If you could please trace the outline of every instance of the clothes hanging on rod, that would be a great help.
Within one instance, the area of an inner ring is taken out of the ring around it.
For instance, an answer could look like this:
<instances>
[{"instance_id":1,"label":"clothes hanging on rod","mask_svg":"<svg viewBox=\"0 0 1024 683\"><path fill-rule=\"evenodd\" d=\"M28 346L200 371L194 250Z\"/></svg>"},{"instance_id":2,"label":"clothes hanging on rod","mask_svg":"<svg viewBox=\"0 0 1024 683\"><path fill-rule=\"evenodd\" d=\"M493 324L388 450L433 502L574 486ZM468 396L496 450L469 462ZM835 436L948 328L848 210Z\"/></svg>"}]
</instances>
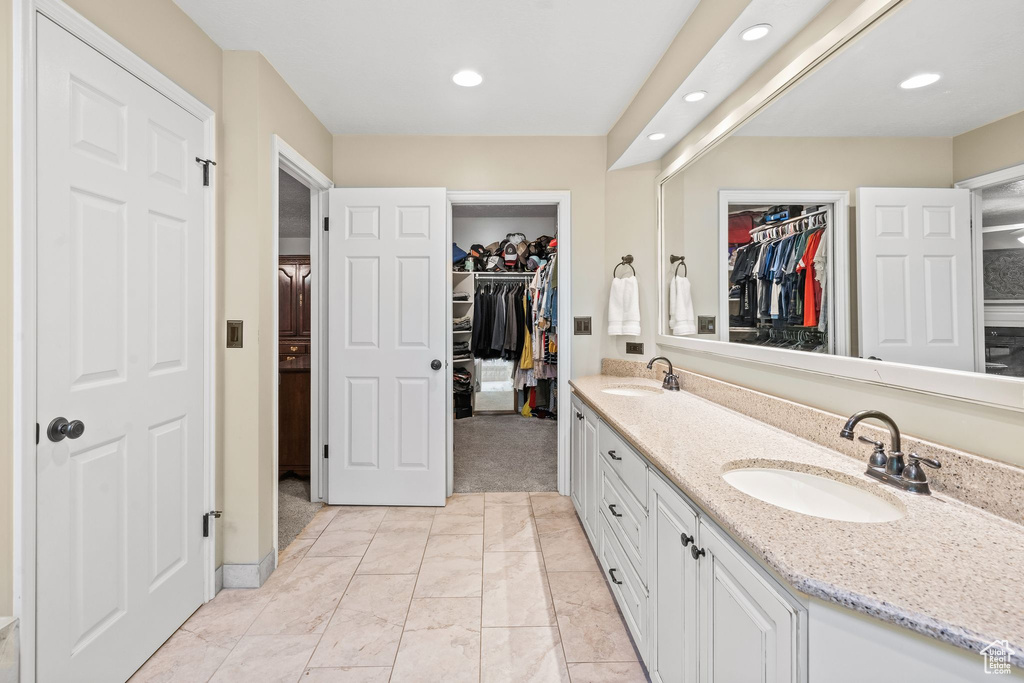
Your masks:
<instances>
[{"instance_id":1,"label":"clothes hanging on rod","mask_svg":"<svg viewBox=\"0 0 1024 683\"><path fill-rule=\"evenodd\" d=\"M828 210L821 210L786 221L769 224L751 231L751 242L736 249L732 255L729 281L732 288L729 296L738 302L738 311L730 316L730 327L753 327L769 324L779 329L786 327L803 327L825 332L827 316L822 314L826 301L827 246Z\"/></svg>"}]
</instances>

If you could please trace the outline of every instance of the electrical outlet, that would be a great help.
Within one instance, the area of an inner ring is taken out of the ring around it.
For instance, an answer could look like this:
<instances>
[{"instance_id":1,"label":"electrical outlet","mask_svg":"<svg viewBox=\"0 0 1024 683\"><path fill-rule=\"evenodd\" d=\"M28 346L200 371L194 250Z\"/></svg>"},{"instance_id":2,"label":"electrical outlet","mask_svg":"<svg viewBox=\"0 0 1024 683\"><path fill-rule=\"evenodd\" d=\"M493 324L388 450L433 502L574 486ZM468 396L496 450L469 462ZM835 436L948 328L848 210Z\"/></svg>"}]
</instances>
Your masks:
<instances>
[{"instance_id":1,"label":"electrical outlet","mask_svg":"<svg viewBox=\"0 0 1024 683\"><path fill-rule=\"evenodd\" d=\"M626 354L635 354L644 355L644 343L628 342L626 344Z\"/></svg>"},{"instance_id":2,"label":"electrical outlet","mask_svg":"<svg viewBox=\"0 0 1024 683\"><path fill-rule=\"evenodd\" d=\"M591 326L591 319L590 315L585 317L574 317L574 335L592 335Z\"/></svg>"},{"instance_id":3,"label":"electrical outlet","mask_svg":"<svg viewBox=\"0 0 1024 683\"><path fill-rule=\"evenodd\" d=\"M243 321L239 320L227 320L226 343L227 348L242 348L243 344Z\"/></svg>"},{"instance_id":4,"label":"electrical outlet","mask_svg":"<svg viewBox=\"0 0 1024 683\"><path fill-rule=\"evenodd\" d=\"M716 316L698 316L698 334L716 334Z\"/></svg>"}]
</instances>

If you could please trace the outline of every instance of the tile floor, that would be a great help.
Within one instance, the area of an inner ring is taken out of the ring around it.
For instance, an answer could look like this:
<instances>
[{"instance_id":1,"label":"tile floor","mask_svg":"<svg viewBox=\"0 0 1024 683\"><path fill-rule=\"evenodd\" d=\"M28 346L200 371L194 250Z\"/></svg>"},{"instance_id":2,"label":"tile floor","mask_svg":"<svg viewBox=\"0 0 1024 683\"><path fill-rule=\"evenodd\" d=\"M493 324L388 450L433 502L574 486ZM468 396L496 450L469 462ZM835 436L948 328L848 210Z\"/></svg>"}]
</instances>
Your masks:
<instances>
[{"instance_id":1,"label":"tile floor","mask_svg":"<svg viewBox=\"0 0 1024 683\"><path fill-rule=\"evenodd\" d=\"M647 679L569 498L553 493L455 494L443 508L324 507L279 557L279 567L260 590L227 589L197 611L134 676L131 681L334 683L499 683L641 683Z\"/></svg>"}]
</instances>

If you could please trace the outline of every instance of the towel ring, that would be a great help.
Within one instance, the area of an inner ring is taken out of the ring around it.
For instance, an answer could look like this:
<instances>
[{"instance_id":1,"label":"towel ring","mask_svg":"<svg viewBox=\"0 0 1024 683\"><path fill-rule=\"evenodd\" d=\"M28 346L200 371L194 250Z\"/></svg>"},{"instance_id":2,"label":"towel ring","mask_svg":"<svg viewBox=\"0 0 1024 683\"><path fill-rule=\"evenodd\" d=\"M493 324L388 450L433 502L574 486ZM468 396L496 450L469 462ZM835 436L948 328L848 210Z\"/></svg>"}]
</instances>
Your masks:
<instances>
[{"instance_id":1,"label":"towel ring","mask_svg":"<svg viewBox=\"0 0 1024 683\"><path fill-rule=\"evenodd\" d=\"M677 263L674 275L678 277L678 269L680 265L684 268L684 277L687 277L687 267L685 261L685 256L680 256L670 255L670 263Z\"/></svg>"},{"instance_id":2,"label":"towel ring","mask_svg":"<svg viewBox=\"0 0 1024 683\"><path fill-rule=\"evenodd\" d=\"M636 272L632 265L633 259L633 255L628 255L623 256L621 261L613 269L613 278L617 277L616 273L618 267L625 265L631 268L630 269L635 277Z\"/></svg>"}]
</instances>

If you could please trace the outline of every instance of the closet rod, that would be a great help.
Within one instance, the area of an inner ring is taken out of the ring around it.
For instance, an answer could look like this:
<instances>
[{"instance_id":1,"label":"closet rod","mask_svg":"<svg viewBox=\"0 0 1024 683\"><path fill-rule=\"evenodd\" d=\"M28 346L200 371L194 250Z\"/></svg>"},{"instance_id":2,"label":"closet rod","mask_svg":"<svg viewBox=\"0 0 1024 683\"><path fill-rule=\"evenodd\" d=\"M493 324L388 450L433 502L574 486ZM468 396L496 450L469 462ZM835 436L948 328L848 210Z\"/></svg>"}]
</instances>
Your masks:
<instances>
[{"instance_id":1,"label":"closet rod","mask_svg":"<svg viewBox=\"0 0 1024 683\"><path fill-rule=\"evenodd\" d=\"M475 277L484 279L491 278L497 278L499 279L504 278L527 277L533 278L536 273L534 272L507 272L503 273L477 273Z\"/></svg>"},{"instance_id":2,"label":"closet rod","mask_svg":"<svg viewBox=\"0 0 1024 683\"><path fill-rule=\"evenodd\" d=\"M769 223L754 229L749 233L752 235L757 234L771 228L776 228L808 218L829 211L829 207L811 213L805 214L783 221Z\"/></svg>"}]
</instances>

